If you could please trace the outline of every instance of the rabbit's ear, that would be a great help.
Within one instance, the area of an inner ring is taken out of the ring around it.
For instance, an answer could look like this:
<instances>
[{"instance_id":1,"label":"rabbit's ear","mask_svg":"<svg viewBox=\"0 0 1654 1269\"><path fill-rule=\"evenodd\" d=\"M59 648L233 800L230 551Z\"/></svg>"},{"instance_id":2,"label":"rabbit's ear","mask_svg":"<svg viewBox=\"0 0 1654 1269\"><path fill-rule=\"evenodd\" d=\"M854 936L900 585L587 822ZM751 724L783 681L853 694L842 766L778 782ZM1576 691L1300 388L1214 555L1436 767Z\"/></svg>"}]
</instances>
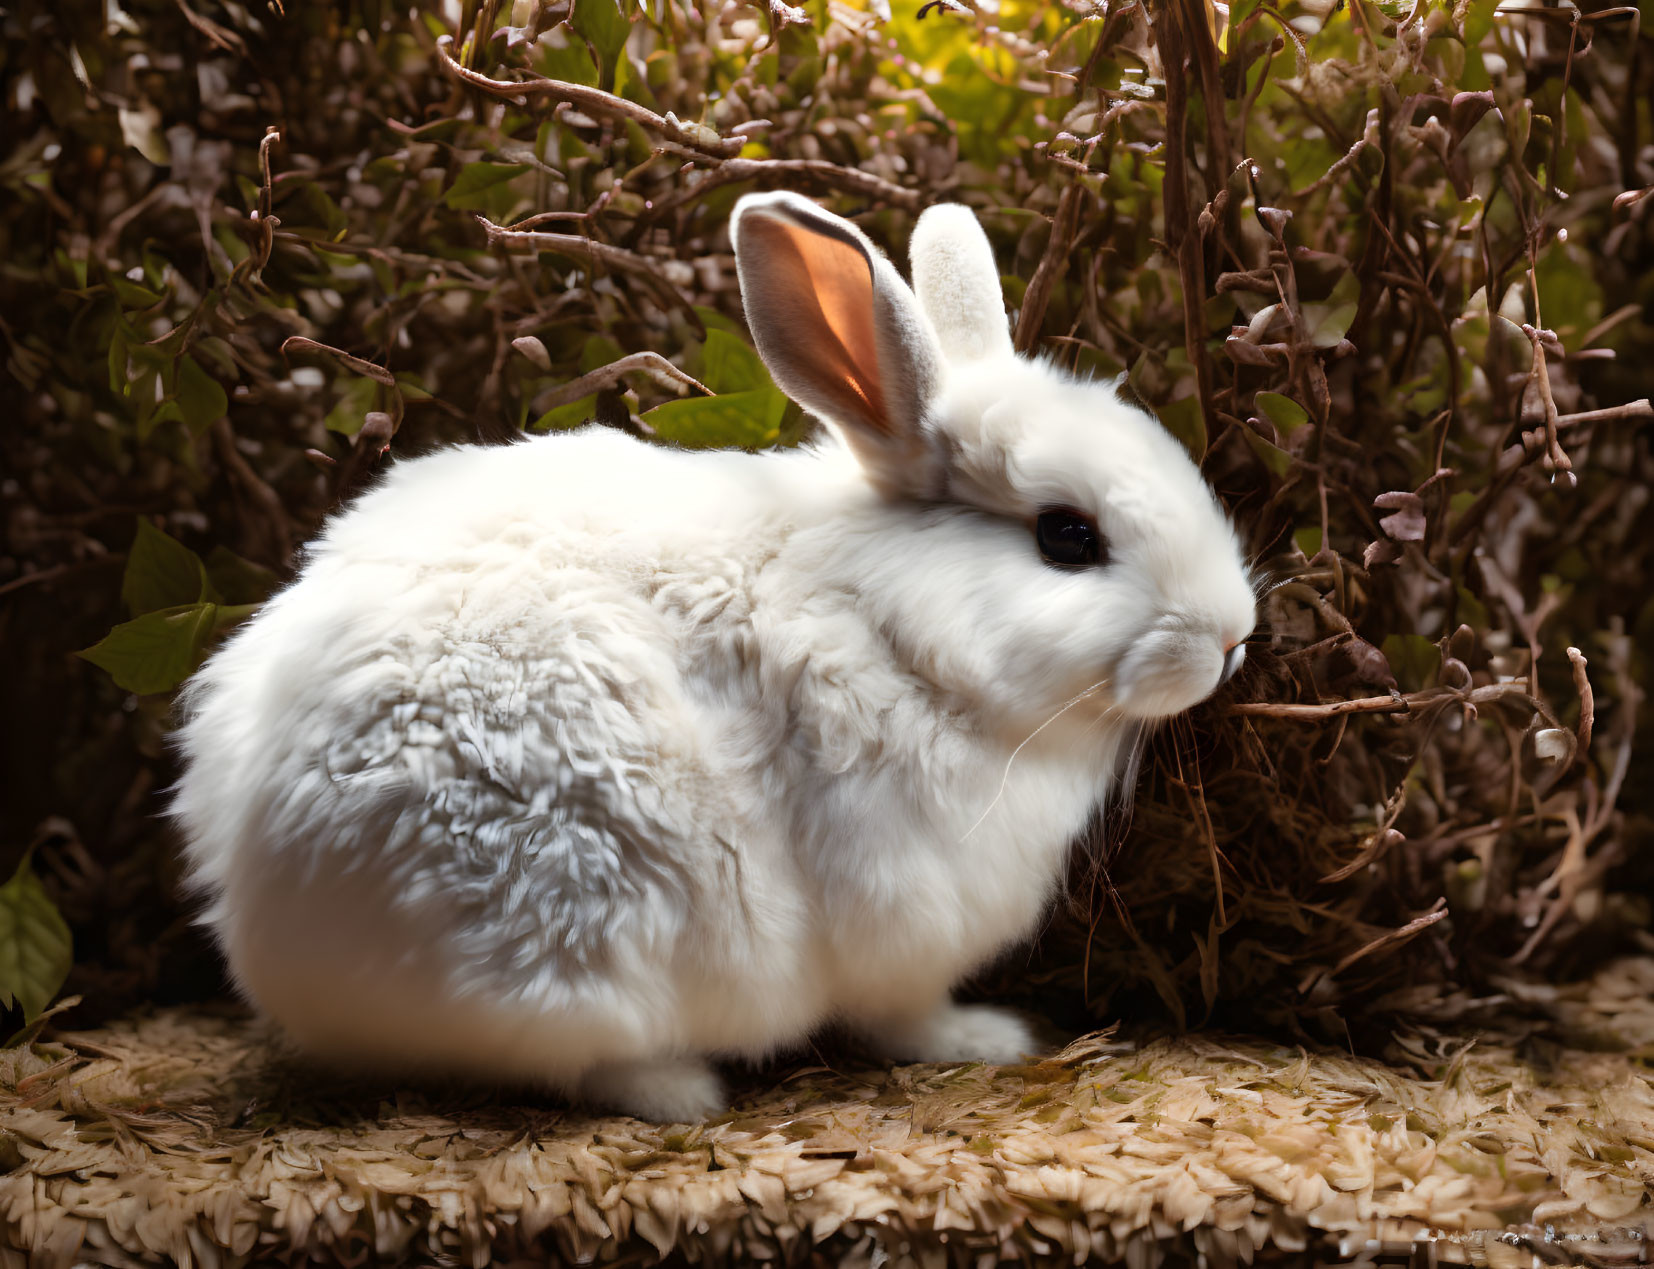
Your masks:
<instances>
[{"instance_id":1,"label":"rabbit's ear","mask_svg":"<svg viewBox=\"0 0 1654 1269\"><path fill-rule=\"evenodd\" d=\"M989 241L972 211L961 204L938 204L927 209L919 219L911 239L910 252L914 287L921 305L935 329L943 352L950 360L964 362L1013 353L1000 278Z\"/></svg>"},{"instance_id":2,"label":"rabbit's ear","mask_svg":"<svg viewBox=\"0 0 1654 1269\"><path fill-rule=\"evenodd\" d=\"M922 416L938 388L940 357L935 338L906 283L856 227L795 194L779 193L743 196L733 212L732 236L746 317L758 349L779 387L803 406L840 427L860 461L877 483L893 491L920 492L935 481L933 450L926 440Z\"/></svg>"}]
</instances>

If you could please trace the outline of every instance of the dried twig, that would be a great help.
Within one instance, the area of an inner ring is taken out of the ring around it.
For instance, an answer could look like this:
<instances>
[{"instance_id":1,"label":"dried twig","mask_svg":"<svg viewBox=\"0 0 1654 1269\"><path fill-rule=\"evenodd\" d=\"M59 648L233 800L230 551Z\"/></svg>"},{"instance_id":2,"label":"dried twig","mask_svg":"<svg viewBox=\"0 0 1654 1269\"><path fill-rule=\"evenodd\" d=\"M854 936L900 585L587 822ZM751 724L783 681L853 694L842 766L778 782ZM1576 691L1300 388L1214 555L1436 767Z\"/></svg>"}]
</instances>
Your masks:
<instances>
[{"instance_id":1,"label":"dried twig","mask_svg":"<svg viewBox=\"0 0 1654 1269\"><path fill-rule=\"evenodd\" d=\"M1588 753L1594 722L1594 695L1587 672L1587 660L1578 647L1569 646L1567 652L1573 671L1574 684L1580 701L1580 716L1576 734L1577 749L1576 754L1582 762Z\"/></svg>"},{"instance_id":2,"label":"dried twig","mask_svg":"<svg viewBox=\"0 0 1654 1269\"><path fill-rule=\"evenodd\" d=\"M1474 502L1455 521L1449 537L1452 547L1468 547L1470 538L1518 474L1539 449L1539 445L1519 443L1510 446L1501 453L1491 477ZM1644 398L1617 406L1556 416L1551 425L1559 432L1581 424L1654 418L1654 402ZM1544 433L1529 433L1533 439L1543 444Z\"/></svg>"},{"instance_id":3,"label":"dried twig","mask_svg":"<svg viewBox=\"0 0 1654 1269\"><path fill-rule=\"evenodd\" d=\"M484 228L489 245L515 251L548 251L585 260L588 264L599 265L638 276L650 282L663 297L693 316L693 305L666 276L655 260L626 248L575 235L508 229L495 224L478 213L475 218Z\"/></svg>"},{"instance_id":4,"label":"dried twig","mask_svg":"<svg viewBox=\"0 0 1654 1269\"><path fill-rule=\"evenodd\" d=\"M1297 721L1320 721L1353 714L1405 714L1455 701L1471 708L1515 697L1522 698L1549 720L1550 715L1532 695L1528 684L1511 681L1497 681L1466 690L1455 687L1433 687L1410 693L1314 703L1243 702L1229 705L1224 713L1236 716L1266 717Z\"/></svg>"},{"instance_id":5,"label":"dried twig","mask_svg":"<svg viewBox=\"0 0 1654 1269\"><path fill-rule=\"evenodd\" d=\"M1039 264L1027 288L1018 318L1014 339L1016 349L1023 353L1030 353L1037 344L1050 294L1057 280L1068 268L1070 253L1086 188L1077 180L1064 187L1052 220L1051 232Z\"/></svg>"},{"instance_id":6,"label":"dried twig","mask_svg":"<svg viewBox=\"0 0 1654 1269\"><path fill-rule=\"evenodd\" d=\"M1533 345L1532 380L1544 412L1544 450L1541 461L1546 471L1560 474L1565 484L1571 487L1577 481L1573 475L1571 461L1560 445L1557 434L1558 413L1551 390L1546 353L1540 330L1534 326L1523 323L1522 329L1529 337ZM1537 282L1530 270L1530 275L1537 294Z\"/></svg>"},{"instance_id":7,"label":"dried twig","mask_svg":"<svg viewBox=\"0 0 1654 1269\"><path fill-rule=\"evenodd\" d=\"M1331 977L1337 977L1361 959L1380 949L1392 946L1408 940L1450 915L1444 898L1440 898L1428 912L1403 926L1388 932L1346 956L1336 964L1331 972Z\"/></svg>"},{"instance_id":8,"label":"dried twig","mask_svg":"<svg viewBox=\"0 0 1654 1269\"><path fill-rule=\"evenodd\" d=\"M658 202L646 215L650 220L657 220L727 184L751 180L760 188L780 186L791 189L800 186L846 192L909 209L916 208L920 202L920 192L902 187L871 173L819 159L761 159L731 158L702 171L678 194Z\"/></svg>"},{"instance_id":9,"label":"dried twig","mask_svg":"<svg viewBox=\"0 0 1654 1269\"><path fill-rule=\"evenodd\" d=\"M737 155L746 143L743 137L722 137L704 125L683 122L670 115L662 116L641 105L596 88L543 77L519 81L504 81L491 78L461 65L451 54L452 39L445 35L438 39L436 49L441 68L452 77L495 97L526 100L540 98L567 102L596 117L632 122L658 133L687 148L715 158L731 158Z\"/></svg>"},{"instance_id":10,"label":"dried twig","mask_svg":"<svg viewBox=\"0 0 1654 1269\"><path fill-rule=\"evenodd\" d=\"M1166 69L1166 158L1164 184L1164 217L1167 239L1176 257L1180 278L1186 356L1195 370L1202 413L1208 427L1214 415L1211 366L1203 348L1205 332L1203 305L1206 291L1204 257L1190 196L1185 132L1188 107L1185 62L1187 50L1177 5L1168 3L1151 20L1151 28Z\"/></svg>"},{"instance_id":11,"label":"dried twig","mask_svg":"<svg viewBox=\"0 0 1654 1269\"><path fill-rule=\"evenodd\" d=\"M227 418L221 418L212 425L211 433L214 453L230 479L231 484L254 511L247 526L257 540L251 553L283 572L290 568L292 547L297 536L296 528L280 496L257 472L237 448L235 434Z\"/></svg>"},{"instance_id":12,"label":"dried twig","mask_svg":"<svg viewBox=\"0 0 1654 1269\"><path fill-rule=\"evenodd\" d=\"M1229 706L1226 712L1233 715L1276 718L1297 721L1321 721L1345 715L1365 713L1380 714L1404 714L1410 712L1411 707L1407 698L1398 696L1372 697L1317 703L1241 702Z\"/></svg>"},{"instance_id":13,"label":"dried twig","mask_svg":"<svg viewBox=\"0 0 1654 1269\"><path fill-rule=\"evenodd\" d=\"M184 0L175 0L177 7L190 25L215 45L226 52L245 58L249 54L245 42L239 34L198 13Z\"/></svg>"},{"instance_id":14,"label":"dried twig","mask_svg":"<svg viewBox=\"0 0 1654 1269\"><path fill-rule=\"evenodd\" d=\"M383 366L358 358L339 349L302 336L290 336L281 346L282 356L286 358L297 352L314 352L330 357L352 371L372 379L376 382L394 388L396 381L393 374Z\"/></svg>"},{"instance_id":15,"label":"dried twig","mask_svg":"<svg viewBox=\"0 0 1654 1269\"><path fill-rule=\"evenodd\" d=\"M539 414L615 385L626 374L639 371L665 376L703 395L713 395L710 389L658 353L647 351L629 355L540 394L533 403L533 407Z\"/></svg>"}]
</instances>

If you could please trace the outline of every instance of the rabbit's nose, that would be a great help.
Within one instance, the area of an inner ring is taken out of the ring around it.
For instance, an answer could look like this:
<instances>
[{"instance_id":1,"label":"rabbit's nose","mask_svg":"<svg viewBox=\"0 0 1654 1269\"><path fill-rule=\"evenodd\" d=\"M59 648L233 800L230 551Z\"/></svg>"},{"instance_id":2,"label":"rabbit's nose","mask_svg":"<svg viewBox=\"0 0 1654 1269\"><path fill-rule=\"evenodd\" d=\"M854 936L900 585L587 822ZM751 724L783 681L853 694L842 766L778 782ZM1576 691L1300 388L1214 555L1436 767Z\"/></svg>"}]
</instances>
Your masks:
<instances>
[{"instance_id":1,"label":"rabbit's nose","mask_svg":"<svg viewBox=\"0 0 1654 1269\"><path fill-rule=\"evenodd\" d=\"M1244 644L1237 642L1228 645L1225 650L1225 655L1222 673L1220 679L1220 685L1229 681L1239 670L1245 661L1245 648Z\"/></svg>"}]
</instances>

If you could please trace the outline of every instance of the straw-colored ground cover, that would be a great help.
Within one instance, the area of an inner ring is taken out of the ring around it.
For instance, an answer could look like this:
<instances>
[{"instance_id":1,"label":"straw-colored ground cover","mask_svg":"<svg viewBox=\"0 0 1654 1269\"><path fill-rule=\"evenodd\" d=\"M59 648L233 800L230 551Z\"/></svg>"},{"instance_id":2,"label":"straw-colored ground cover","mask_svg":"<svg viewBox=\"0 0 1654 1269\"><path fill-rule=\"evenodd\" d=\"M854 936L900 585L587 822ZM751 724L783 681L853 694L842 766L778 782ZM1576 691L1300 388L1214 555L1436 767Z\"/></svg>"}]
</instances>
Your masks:
<instances>
[{"instance_id":1,"label":"straw-colored ground cover","mask_svg":"<svg viewBox=\"0 0 1654 1269\"><path fill-rule=\"evenodd\" d=\"M856 0L469 0L396 7L374 0L21 0L0 9L0 496L0 883L0 1002L25 1021L63 991L84 998L59 1036L0 1054L0 1260L20 1263L751 1258L830 1263L1094 1256L1130 1263L1408 1256L1478 1263L1639 1262L1654 1170L1654 871L1648 649L1654 646L1654 405L1654 5L1503 0ZM512 1100L345 1085L279 1059L252 1023L210 1001L224 986L183 897L159 793L172 783L169 691L291 572L327 513L389 464L447 442L493 443L591 420L680 446L789 446L808 430L758 365L741 321L726 223L741 192L801 189L902 257L918 210L940 200L971 205L992 238L1019 347L1127 385L1198 457L1275 587L1244 675L1149 747L1129 812L1117 806L1030 959L981 986L1003 999L1108 1024L1194 1028L1176 1041L1120 1029L1026 1069L881 1068L848 1056L751 1076L726 1121L669 1130ZM1360 1057L1274 1046L1296 1035L1352 1046Z\"/></svg>"},{"instance_id":2,"label":"straw-colored ground cover","mask_svg":"<svg viewBox=\"0 0 1654 1269\"><path fill-rule=\"evenodd\" d=\"M1438 1259L1475 1264L1644 1263L1654 1169L1654 957L1619 961L1574 988L1529 990L1478 1036L1418 1031L1399 1036L1385 1062L1215 1035L1133 1039L1101 1032L1036 1065L1010 1068L869 1065L847 1057L754 1075L727 1116L704 1127L658 1126L573 1112L549 1102L339 1085L278 1056L257 1025L229 1011L165 1010L0 1055L0 1201L7 1261L43 1266L159 1260L208 1265L270 1260L498 1262L579 1258L649 1263L673 1251L691 1260L931 1264L1089 1257L1143 1266L1201 1256L1212 1266L1396 1254L1418 1244Z\"/></svg>"}]
</instances>

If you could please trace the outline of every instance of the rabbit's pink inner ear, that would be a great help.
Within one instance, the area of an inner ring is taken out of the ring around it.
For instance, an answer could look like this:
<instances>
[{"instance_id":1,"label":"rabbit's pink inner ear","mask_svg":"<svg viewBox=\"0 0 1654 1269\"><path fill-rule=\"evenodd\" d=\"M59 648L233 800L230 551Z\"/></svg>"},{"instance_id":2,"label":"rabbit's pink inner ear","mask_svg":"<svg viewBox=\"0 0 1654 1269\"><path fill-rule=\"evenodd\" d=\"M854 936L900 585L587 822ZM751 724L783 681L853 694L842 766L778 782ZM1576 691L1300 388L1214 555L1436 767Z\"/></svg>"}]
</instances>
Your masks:
<instances>
[{"instance_id":1,"label":"rabbit's pink inner ear","mask_svg":"<svg viewBox=\"0 0 1654 1269\"><path fill-rule=\"evenodd\" d=\"M800 363L791 372L813 380L814 388L828 398L838 420L866 424L887 435L893 431L879 380L872 265L860 247L780 217L755 215L743 230L745 238L760 237L758 257L766 260L783 297L795 356Z\"/></svg>"}]
</instances>

